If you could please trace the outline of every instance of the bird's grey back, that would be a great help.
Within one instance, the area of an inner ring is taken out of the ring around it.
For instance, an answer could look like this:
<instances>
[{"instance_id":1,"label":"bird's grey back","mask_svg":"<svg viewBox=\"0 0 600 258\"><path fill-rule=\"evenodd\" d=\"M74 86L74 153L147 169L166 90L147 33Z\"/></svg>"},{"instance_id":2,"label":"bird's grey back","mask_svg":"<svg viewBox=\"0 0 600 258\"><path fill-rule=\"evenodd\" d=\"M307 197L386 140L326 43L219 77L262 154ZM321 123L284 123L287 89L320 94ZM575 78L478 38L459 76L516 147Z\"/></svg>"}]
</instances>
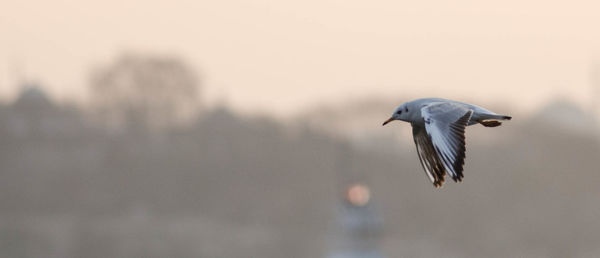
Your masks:
<instances>
[{"instance_id":1,"label":"bird's grey back","mask_svg":"<svg viewBox=\"0 0 600 258\"><path fill-rule=\"evenodd\" d=\"M421 108L429 104L438 102L447 103L451 103L465 107L466 109L473 110L473 113L471 119L468 123L468 125L473 125L478 123L478 121L489 119L497 119L503 116L479 106L467 103L451 100L440 98L422 98L411 101L406 104L414 109L418 109L418 112L415 112L411 120L420 124L422 115L421 112Z\"/></svg>"},{"instance_id":2,"label":"bird's grey back","mask_svg":"<svg viewBox=\"0 0 600 258\"><path fill-rule=\"evenodd\" d=\"M474 111L474 115L479 114L497 114L480 106L479 106L467 103L452 100L440 98L420 98L422 99L417 99L409 102L411 106L421 108L425 105L436 102L443 102L452 103L464 106L468 109L470 109Z\"/></svg>"}]
</instances>

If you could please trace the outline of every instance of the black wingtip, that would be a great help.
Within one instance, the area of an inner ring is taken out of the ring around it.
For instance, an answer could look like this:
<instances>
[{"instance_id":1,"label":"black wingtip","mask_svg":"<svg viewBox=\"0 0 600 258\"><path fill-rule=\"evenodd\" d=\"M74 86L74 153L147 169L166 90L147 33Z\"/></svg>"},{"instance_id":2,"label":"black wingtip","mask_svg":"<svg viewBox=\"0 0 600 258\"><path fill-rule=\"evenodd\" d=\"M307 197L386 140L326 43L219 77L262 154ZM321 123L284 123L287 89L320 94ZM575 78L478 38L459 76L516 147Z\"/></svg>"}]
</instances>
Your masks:
<instances>
[{"instance_id":1,"label":"black wingtip","mask_svg":"<svg viewBox=\"0 0 600 258\"><path fill-rule=\"evenodd\" d=\"M436 178L436 179L433 183L434 187L437 188L442 188L445 181L444 176L443 174L441 177Z\"/></svg>"},{"instance_id":2,"label":"black wingtip","mask_svg":"<svg viewBox=\"0 0 600 258\"><path fill-rule=\"evenodd\" d=\"M503 119L507 120L511 120L513 118L510 116L503 116Z\"/></svg>"},{"instance_id":3,"label":"black wingtip","mask_svg":"<svg viewBox=\"0 0 600 258\"><path fill-rule=\"evenodd\" d=\"M459 176L453 177L452 176L453 181L457 183L462 182L463 177L462 175L462 171L461 174Z\"/></svg>"}]
</instances>

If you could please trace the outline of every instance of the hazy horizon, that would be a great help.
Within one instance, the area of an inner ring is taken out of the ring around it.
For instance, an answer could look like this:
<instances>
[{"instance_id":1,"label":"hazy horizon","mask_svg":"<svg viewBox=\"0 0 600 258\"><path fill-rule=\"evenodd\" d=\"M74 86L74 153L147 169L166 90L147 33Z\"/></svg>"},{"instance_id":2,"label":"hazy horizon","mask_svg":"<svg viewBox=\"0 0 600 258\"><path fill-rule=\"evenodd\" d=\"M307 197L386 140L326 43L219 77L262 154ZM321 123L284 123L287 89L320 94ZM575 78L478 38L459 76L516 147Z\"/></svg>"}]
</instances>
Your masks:
<instances>
[{"instance_id":1,"label":"hazy horizon","mask_svg":"<svg viewBox=\"0 0 600 258\"><path fill-rule=\"evenodd\" d=\"M110 63L121 53L129 51L178 57L191 65L202 79L202 99L209 104L224 101L242 112L264 112L284 117L318 103L338 103L361 96L412 97L434 96L463 99L475 99L483 103L505 103L527 112L556 97L574 101L584 108L594 105L594 89L592 79L593 65L600 62L600 33L595 29L600 20L596 12L600 6L598 2L550 3L543 1L506 1L495 5L466 1L452 2L436 1L401 3L390 1L371 2L341 1L256 1L180 2L175 4L165 1L154 2L136 1L126 3L112 0L102 2L82 1L44 2L22 1L6 1L0 11L0 88L0 96L7 100L18 92L17 80L24 78L42 82L56 99L83 102L88 98L88 75L92 68Z\"/></svg>"}]
</instances>

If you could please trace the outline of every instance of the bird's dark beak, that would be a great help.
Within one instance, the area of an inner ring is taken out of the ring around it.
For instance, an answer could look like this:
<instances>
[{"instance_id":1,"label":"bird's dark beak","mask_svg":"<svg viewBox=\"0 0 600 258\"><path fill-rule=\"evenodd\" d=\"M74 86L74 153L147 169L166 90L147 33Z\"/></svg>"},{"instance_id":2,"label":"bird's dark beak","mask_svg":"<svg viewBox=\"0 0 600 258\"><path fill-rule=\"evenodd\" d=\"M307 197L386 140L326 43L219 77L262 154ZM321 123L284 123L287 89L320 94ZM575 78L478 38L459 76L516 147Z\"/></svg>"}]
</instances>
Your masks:
<instances>
[{"instance_id":1,"label":"bird's dark beak","mask_svg":"<svg viewBox=\"0 0 600 258\"><path fill-rule=\"evenodd\" d=\"M390 118L383 123L382 126L384 126L390 122L396 120L392 117Z\"/></svg>"}]
</instances>

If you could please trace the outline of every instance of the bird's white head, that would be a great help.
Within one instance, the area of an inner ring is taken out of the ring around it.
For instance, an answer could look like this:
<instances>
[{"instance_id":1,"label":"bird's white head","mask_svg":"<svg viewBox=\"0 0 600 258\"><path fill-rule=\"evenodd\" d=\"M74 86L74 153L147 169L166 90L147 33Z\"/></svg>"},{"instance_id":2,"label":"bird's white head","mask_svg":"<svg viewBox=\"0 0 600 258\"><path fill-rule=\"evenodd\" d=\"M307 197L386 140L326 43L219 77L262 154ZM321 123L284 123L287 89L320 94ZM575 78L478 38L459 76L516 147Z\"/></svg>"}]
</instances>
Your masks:
<instances>
[{"instance_id":1,"label":"bird's white head","mask_svg":"<svg viewBox=\"0 0 600 258\"><path fill-rule=\"evenodd\" d=\"M409 110L406 103L397 107L394 111L391 117L383 123L383 125L387 125L386 124L395 120L397 120L408 121L409 117Z\"/></svg>"}]
</instances>

